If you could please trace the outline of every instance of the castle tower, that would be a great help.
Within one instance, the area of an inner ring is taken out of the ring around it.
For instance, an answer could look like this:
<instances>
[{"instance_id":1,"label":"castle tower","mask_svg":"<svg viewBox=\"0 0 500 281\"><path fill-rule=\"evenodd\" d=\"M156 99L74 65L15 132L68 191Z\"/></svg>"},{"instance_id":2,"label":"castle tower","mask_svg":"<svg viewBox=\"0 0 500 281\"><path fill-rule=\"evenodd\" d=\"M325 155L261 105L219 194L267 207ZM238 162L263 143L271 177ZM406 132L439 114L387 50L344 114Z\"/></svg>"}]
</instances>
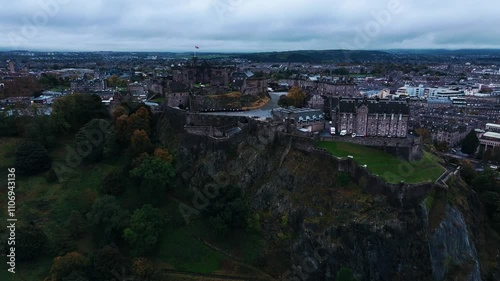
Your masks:
<instances>
[{"instance_id":1,"label":"castle tower","mask_svg":"<svg viewBox=\"0 0 500 281\"><path fill-rule=\"evenodd\" d=\"M15 73L15 66L13 61L8 61L9 65L9 69L10 73Z\"/></svg>"}]
</instances>

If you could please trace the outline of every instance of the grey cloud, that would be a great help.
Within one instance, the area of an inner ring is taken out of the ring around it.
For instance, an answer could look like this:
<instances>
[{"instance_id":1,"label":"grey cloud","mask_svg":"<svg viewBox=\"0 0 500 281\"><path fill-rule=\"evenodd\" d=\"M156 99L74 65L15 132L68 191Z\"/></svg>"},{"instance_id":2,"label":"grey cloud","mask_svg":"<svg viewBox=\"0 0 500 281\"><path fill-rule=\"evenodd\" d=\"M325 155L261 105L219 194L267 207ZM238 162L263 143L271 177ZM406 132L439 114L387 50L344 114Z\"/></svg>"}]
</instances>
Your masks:
<instances>
[{"instance_id":1,"label":"grey cloud","mask_svg":"<svg viewBox=\"0 0 500 281\"><path fill-rule=\"evenodd\" d=\"M390 15L387 22L377 20L377 15L387 15L389 4L396 0L355 1L325 0L306 1L264 0L190 0L180 1L144 0L140 1L120 0L90 0L86 1L72 0L18 0L0 11L0 34L4 35L5 40L0 41L0 48L14 48L11 39L16 37L17 48L41 50L86 50L191 51L194 45L201 46L203 51L256 51L310 49L329 49L340 48L346 44L355 48L372 49L405 48L463 48L486 47L500 48L499 32L496 27L500 22L496 13L500 8L500 3L487 0L469 1L400 0L401 12ZM66 2L56 7L57 13L49 15L43 24L33 24L34 18L47 13L42 7L58 1ZM368 40L362 47L354 44L356 38L362 35L367 36ZM28 27L37 30L25 36Z\"/></svg>"}]
</instances>

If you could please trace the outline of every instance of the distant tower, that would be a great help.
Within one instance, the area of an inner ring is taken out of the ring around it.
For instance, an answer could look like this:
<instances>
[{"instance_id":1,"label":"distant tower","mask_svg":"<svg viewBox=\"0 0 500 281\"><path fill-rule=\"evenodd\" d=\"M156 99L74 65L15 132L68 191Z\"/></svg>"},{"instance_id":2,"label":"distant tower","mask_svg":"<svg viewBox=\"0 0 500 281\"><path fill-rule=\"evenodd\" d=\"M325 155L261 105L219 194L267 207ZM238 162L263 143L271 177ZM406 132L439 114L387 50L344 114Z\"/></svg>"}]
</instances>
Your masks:
<instances>
[{"instance_id":1,"label":"distant tower","mask_svg":"<svg viewBox=\"0 0 500 281\"><path fill-rule=\"evenodd\" d=\"M10 73L15 73L15 66L13 61L9 61L9 69Z\"/></svg>"}]
</instances>

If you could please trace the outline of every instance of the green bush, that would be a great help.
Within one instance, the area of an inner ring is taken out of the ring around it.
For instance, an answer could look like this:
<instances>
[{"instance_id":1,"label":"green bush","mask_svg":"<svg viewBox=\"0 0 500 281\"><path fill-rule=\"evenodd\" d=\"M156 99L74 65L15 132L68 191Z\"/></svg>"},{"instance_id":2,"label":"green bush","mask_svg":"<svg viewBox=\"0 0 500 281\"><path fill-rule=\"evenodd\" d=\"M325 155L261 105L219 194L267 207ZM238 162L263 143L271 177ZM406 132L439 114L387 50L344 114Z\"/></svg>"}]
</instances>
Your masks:
<instances>
[{"instance_id":1,"label":"green bush","mask_svg":"<svg viewBox=\"0 0 500 281\"><path fill-rule=\"evenodd\" d=\"M19 227L17 230L16 251L16 255L19 260L31 260L35 259L41 255L47 242L47 237L43 231L38 227L30 225L25 227Z\"/></svg>"},{"instance_id":2,"label":"green bush","mask_svg":"<svg viewBox=\"0 0 500 281\"><path fill-rule=\"evenodd\" d=\"M125 189L125 185L123 181L124 176L117 172L110 172L103 178L102 182L101 191L105 194L117 196L122 194L123 193Z\"/></svg>"},{"instance_id":3,"label":"green bush","mask_svg":"<svg viewBox=\"0 0 500 281\"><path fill-rule=\"evenodd\" d=\"M16 156L15 165L18 172L28 175L36 174L50 169L51 164L51 160L49 156L47 151L42 144L34 142L25 142L18 148L16 152Z\"/></svg>"}]
</instances>

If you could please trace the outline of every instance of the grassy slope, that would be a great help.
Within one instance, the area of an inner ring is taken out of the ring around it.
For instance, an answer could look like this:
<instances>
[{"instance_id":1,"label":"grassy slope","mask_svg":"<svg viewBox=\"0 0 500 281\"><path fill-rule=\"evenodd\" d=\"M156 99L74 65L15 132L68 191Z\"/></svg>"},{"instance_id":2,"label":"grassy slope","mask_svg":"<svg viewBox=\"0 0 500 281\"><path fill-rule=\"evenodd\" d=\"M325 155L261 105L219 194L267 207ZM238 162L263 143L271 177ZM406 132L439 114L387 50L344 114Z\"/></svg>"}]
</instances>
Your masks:
<instances>
[{"instance_id":1,"label":"grassy slope","mask_svg":"<svg viewBox=\"0 0 500 281\"><path fill-rule=\"evenodd\" d=\"M59 234L65 231L64 224L72 210L77 210L84 214L89 210L94 200L100 196L98 190L104 175L113 170L120 171L126 162L123 157L91 165L81 165L65 176L65 182L47 183L45 173L28 177L19 175L17 182L17 202L19 223L24 224L31 220L35 221L40 225L51 241L56 240ZM172 222L166 229L158 247L157 261L165 267L204 273L218 272L227 273L226 266L229 262L227 257L203 244L193 234L203 238L247 262L253 263L257 256L254 245L262 245L263 238L259 235L249 234L242 232L235 236L228 239L220 238L210 233L208 224L203 219L193 220L190 225L185 223L178 208L179 203L171 199L166 199L161 210ZM46 257L42 257L34 261L18 264L17 275L8 274L5 270L0 271L0 280L43 280L47 275L51 267L53 254L48 253ZM23 140L14 138L9 139L3 138L0 141L0 165L2 170L0 182L4 185L6 167L13 167L16 146ZM139 201L144 199L129 180L126 193L119 198L123 205L132 211L144 203ZM95 246L91 239L92 233L88 233L74 243L76 250L85 254L96 250ZM59 148L50 153L54 160L64 164L66 153L65 145L72 143L72 138L67 138L59 143ZM0 220L5 221L5 210L0 213ZM1 199L6 197L4 193L0 192ZM0 234L5 235L3 228Z\"/></svg>"},{"instance_id":2,"label":"grassy slope","mask_svg":"<svg viewBox=\"0 0 500 281\"><path fill-rule=\"evenodd\" d=\"M417 183L427 181L435 181L445 171L443 167L437 163L436 158L431 154L424 152L424 156L421 161L408 162L379 150L355 144L344 142L335 142L323 141L318 143L319 147L324 148L337 157L346 157L349 155L353 156L355 161L361 165L367 165L371 172L380 176L385 180L391 183L398 183L401 181L408 183Z\"/></svg>"}]
</instances>

